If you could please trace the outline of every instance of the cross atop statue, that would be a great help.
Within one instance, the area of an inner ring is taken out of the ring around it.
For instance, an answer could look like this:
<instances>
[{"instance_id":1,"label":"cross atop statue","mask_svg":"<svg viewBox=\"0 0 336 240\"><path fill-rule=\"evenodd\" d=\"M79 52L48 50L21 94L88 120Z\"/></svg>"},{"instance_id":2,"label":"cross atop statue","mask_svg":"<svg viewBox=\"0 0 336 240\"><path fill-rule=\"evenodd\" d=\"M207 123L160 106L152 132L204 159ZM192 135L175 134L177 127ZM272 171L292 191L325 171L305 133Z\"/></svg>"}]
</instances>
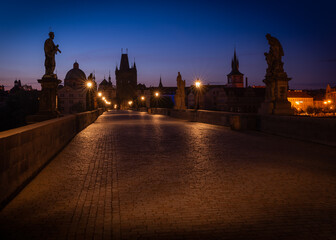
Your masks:
<instances>
[{"instance_id":1,"label":"cross atop statue","mask_svg":"<svg viewBox=\"0 0 336 240\"><path fill-rule=\"evenodd\" d=\"M55 68L56 64L55 60L55 56L57 53L57 52L61 53L61 52L58 47L59 47L59 45L55 45L53 41L54 37L54 33L53 32L49 32L49 38L45 41L44 45L45 59L45 73L44 77L50 77L54 78L58 77L54 73Z\"/></svg>"}]
</instances>

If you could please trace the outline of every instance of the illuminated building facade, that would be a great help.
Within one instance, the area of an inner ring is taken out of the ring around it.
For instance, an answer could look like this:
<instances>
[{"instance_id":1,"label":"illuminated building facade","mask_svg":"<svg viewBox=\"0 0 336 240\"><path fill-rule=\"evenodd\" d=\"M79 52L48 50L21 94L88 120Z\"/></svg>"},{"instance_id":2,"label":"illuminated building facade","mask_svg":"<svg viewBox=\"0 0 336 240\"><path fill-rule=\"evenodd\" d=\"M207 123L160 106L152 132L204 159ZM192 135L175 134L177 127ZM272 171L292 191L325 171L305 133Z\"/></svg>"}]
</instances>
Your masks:
<instances>
[{"instance_id":1,"label":"illuminated building facade","mask_svg":"<svg viewBox=\"0 0 336 240\"><path fill-rule=\"evenodd\" d=\"M336 100L336 86L332 87L328 84L326 88L326 94L325 98L327 102L330 101L330 103L334 104L335 106Z\"/></svg>"},{"instance_id":2,"label":"illuminated building facade","mask_svg":"<svg viewBox=\"0 0 336 240\"><path fill-rule=\"evenodd\" d=\"M299 111L306 111L308 107L314 107L314 98L304 91L300 90L289 90L287 94L287 100L291 103L291 107L296 109Z\"/></svg>"}]
</instances>

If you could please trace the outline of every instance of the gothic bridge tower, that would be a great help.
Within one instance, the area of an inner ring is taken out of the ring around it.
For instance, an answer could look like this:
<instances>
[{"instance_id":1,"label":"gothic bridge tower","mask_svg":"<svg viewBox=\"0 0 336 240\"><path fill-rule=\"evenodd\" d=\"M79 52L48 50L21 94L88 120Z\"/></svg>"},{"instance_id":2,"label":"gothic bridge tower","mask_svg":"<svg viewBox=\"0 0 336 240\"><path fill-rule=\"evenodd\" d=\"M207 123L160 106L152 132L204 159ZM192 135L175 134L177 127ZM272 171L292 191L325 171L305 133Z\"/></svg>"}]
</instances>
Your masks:
<instances>
[{"instance_id":1,"label":"gothic bridge tower","mask_svg":"<svg viewBox=\"0 0 336 240\"><path fill-rule=\"evenodd\" d=\"M130 67L128 58L128 54L122 53L121 58L119 70L117 66L115 71L116 79L116 88L117 94L116 92L117 101L118 105L123 109L127 107L127 105L128 101L136 99L137 77L137 71L135 61L132 67Z\"/></svg>"}]
</instances>

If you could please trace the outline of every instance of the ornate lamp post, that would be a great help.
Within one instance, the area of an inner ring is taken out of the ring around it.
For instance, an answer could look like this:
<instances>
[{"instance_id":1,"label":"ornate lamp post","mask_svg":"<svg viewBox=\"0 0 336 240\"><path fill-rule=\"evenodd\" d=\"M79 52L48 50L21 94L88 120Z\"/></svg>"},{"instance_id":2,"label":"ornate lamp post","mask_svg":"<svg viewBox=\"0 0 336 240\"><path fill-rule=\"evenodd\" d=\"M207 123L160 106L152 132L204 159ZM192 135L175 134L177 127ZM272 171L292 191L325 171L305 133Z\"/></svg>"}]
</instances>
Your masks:
<instances>
[{"instance_id":1,"label":"ornate lamp post","mask_svg":"<svg viewBox=\"0 0 336 240\"><path fill-rule=\"evenodd\" d=\"M140 100L141 98L141 107L145 106L144 105L145 100L145 96L141 96Z\"/></svg>"},{"instance_id":2,"label":"ornate lamp post","mask_svg":"<svg viewBox=\"0 0 336 240\"><path fill-rule=\"evenodd\" d=\"M201 82L198 78L195 82L196 92L196 109L199 109L200 95L201 86L202 86Z\"/></svg>"},{"instance_id":3,"label":"ornate lamp post","mask_svg":"<svg viewBox=\"0 0 336 240\"><path fill-rule=\"evenodd\" d=\"M92 110L92 106L91 93L91 89L93 85L91 81L87 81L86 84L87 90L88 88L87 92L87 96L88 100L87 110Z\"/></svg>"},{"instance_id":4,"label":"ornate lamp post","mask_svg":"<svg viewBox=\"0 0 336 240\"><path fill-rule=\"evenodd\" d=\"M157 90L154 94L155 100L155 107L158 107L158 101L160 94Z\"/></svg>"}]
</instances>

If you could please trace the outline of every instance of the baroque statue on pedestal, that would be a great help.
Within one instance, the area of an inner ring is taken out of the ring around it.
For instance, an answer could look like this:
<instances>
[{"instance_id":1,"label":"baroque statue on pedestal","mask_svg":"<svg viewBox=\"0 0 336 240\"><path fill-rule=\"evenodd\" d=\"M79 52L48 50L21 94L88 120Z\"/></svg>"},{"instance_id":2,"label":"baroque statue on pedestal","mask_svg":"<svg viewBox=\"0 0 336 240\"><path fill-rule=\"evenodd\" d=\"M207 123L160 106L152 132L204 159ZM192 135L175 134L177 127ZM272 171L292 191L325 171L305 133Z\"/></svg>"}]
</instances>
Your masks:
<instances>
[{"instance_id":1,"label":"baroque statue on pedestal","mask_svg":"<svg viewBox=\"0 0 336 240\"><path fill-rule=\"evenodd\" d=\"M283 67L282 57L284 56L284 52L279 40L269 34L266 34L266 38L268 41L270 47L268 53L264 53L268 67L267 66L265 78L263 81L266 84L265 101L259 110L259 113L267 114L291 115L293 111L291 110L291 106L287 99L288 81L291 80L287 75Z\"/></svg>"},{"instance_id":2,"label":"baroque statue on pedestal","mask_svg":"<svg viewBox=\"0 0 336 240\"><path fill-rule=\"evenodd\" d=\"M185 80L182 80L182 78L180 72L178 72L177 81L177 88L176 93L174 97L175 101L175 109L186 109L185 102Z\"/></svg>"}]
</instances>

